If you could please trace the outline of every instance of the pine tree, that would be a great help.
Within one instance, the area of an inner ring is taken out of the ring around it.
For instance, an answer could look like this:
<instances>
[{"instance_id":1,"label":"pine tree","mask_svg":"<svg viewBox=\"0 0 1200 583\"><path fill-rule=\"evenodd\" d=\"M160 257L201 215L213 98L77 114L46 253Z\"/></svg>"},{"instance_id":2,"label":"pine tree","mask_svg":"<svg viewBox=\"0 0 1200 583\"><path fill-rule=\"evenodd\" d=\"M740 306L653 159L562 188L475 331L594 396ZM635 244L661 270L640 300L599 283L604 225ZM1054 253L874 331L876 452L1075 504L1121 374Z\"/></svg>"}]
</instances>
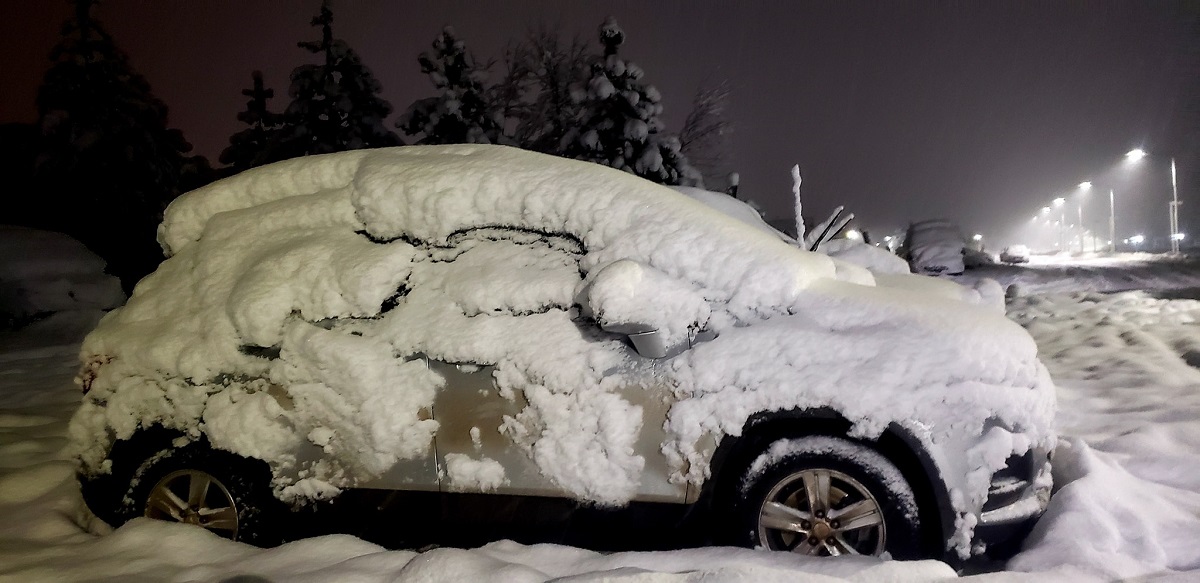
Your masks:
<instances>
[{"instance_id":1,"label":"pine tree","mask_svg":"<svg viewBox=\"0 0 1200 583\"><path fill-rule=\"evenodd\" d=\"M573 98L582 105L581 126L564 136L563 155L611 166L663 184L702 185L702 180L698 172L690 166L677 138L663 135L661 95L655 87L644 83L642 69L635 64L621 59L618 53L626 35L611 16L600 28L600 39L605 52L592 66L592 74L585 84L578 84L572 88Z\"/></svg>"},{"instance_id":2,"label":"pine tree","mask_svg":"<svg viewBox=\"0 0 1200 583\"><path fill-rule=\"evenodd\" d=\"M109 271L121 278L127 290L164 259L155 235L166 204L179 193L181 169L186 165L204 166L203 161L185 155L191 148L178 130L167 128L167 106L152 94L148 81L136 72L92 13L93 0L76 0L74 14L62 26L62 38L51 52L52 64L37 95L41 139L34 174L46 201L44 226L65 232L83 242L107 261Z\"/></svg>"},{"instance_id":3,"label":"pine tree","mask_svg":"<svg viewBox=\"0 0 1200 583\"><path fill-rule=\"evenodd\" d=\"M492 106L487 98L485 89L486 69L477 65L472 55L466 50L465 43L456 37L451 27L446 27L432 43L434 53L422 53L418 59L422 72L427 74L438 92L436 96L419 100L413 103L395 125L409 136L423 134L420 144L479 143L486 144L509 143L503 132L503 117L499 109Z\"/></svg>"},{"instance_id":4,"label":"pine tree","mask_svg":"<svg viewBox=\"0 0 1200 583\"><path fill-rule=\"evenodd\" d=\"M391 105L380 96L381 85L355 52L343 40L333 38L332 31L333 16L327 0L310 23L315 27L320 27L322 34L321 40L299 42L298 46L320 56L324 62L299 66L292 71L289 95L292 99L284 114L284 122L275 144L265 157L268 162L301 156L357 149L398 145L403 143L397 135L385 127L384 120L392 111Z\"/></svg>"},{"instance_id":5,"label":"pine tree","mask_svg":"<svg viewBox=\"0 0 1200 583\"><path fill-rule=\"evenodd\" d=\"M267 101L274 96L274 90L264 87L262 72L257 70L252 73L253 87L242 91L242 94L250 98L244 111L238 114L236 119L250 126L230 137L230 145L221 152L219 161L229 166L234 173L265 163L269 154L269 148L282 126L282 115L272 112L268 108Z\"/></svg>"}]
</instances>

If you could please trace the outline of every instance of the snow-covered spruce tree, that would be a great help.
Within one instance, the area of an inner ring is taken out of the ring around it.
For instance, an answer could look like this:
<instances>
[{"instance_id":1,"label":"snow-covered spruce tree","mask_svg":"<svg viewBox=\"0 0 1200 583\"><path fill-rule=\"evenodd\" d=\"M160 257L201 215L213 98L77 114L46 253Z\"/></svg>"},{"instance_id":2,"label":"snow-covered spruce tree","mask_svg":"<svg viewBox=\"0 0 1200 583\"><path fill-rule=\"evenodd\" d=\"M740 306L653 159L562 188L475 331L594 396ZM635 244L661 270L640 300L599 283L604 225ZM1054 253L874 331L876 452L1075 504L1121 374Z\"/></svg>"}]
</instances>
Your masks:
<instances>
[{"instance_id":1,"label":"snow-covered spruce tree","mask_svg":"<svg viewBox=\"0 0 1200 583\"><path fill-rule=\"evenodd\" d=\"M231 171L235 173L264 164L268 155L268 150L282 125L283 115L269 111L267 101L274 96L274 90L264 87L262 72L257 70L252 72L253 86L241 92L249 98L245 110L237 114L237 119L250 126L230 136L230 145L220 153L219 162L228 165Z\"/></svg>"},{"instance_id":2,"label":"snow-covered spruce tree","mask_svg":"<svg viewBox=\"0 0 1200 583\"><path fill-rule=\"evenodd\" d=\"M418 59L422 72L428 75L438 94L412 103L395 125L409 136L422 135L419 144L481 143L486 144L510 143L503 132L503 113L489 102L484 84L487 75L486 68L477 65L471 53L466 50L465 43L456 37L451 27L445 27L432 43L434 53L422 52Z\"/></svg>"},{"instance_id":3,"label":"snow-covered spruce tree","mask_svg":"<svg viewBox=\"0 0 1200 583\"><path fill-rule=\"evenodd\" d=\"M496 102L513 129L512 139L520 148L561 156L565 134L579 123L580 105L571 98L571 86L590 77L590 59L585 42L576 37L564 42L556 29L543 25L527 34L524 38L506 47L504 60L505 74L492 89L492 101Z\"/></svg>"},{"instance_id":4,"label":"snow-covered spruce tree","mask_svg":"<svg viewBox=\"0 0 1200 583\"><path fill-rule=\"evenodd\" d=\"M46 199L44 227L66 232L84 243L108 262L108 270L120 278L127 290L164 260L155 235L165 207L179 192L182 166L207 166L185 155L191 148L179 131L167 127L167 106L152 94L149 83L131 65L93 14L92 0L75 0L73 15L62 25L62 38L50 53L52 63L36 96L41 137L34 166L40 196Z\"/></svg>"},{"instance_id":5,"label":"snow-covered spruce tree","mask_svg":"<svg viewBox=\"0 0 1200 583\"><path fill-rule=\"evenodd\" d=\"M292 100L283 115L283 124L265 158L267 162L308 155L365 148L401 145L403 140L385 126L384 120L392 111L391 105L380 96L381 85L355 52L343 40L333 38L332 31L333 14L326 0L310 24L321 29L322 35L319 41L302 41L297 45L319 56L321 63L299 66L291 72L289 94Z\"/></svg>"},{"instance_id":6,"label":"snow-covered spruce tree","mask_svg":"<svg viewBox=\"0 0 1200 583\"><path fill-rule=\"evenodd\" d=\"M611 16L600 28L600 38L605 53L593 63L591 76L587 81L572 88L572 96L581 106L581 125L564 136L563 155L611 166L662 184L702 186L702 177L688 162L677 137L663 135L661 95L655 87L644 82L642 69L635 64L621 59L618 53L626 35Z\"/></svg>"}]
</instances>

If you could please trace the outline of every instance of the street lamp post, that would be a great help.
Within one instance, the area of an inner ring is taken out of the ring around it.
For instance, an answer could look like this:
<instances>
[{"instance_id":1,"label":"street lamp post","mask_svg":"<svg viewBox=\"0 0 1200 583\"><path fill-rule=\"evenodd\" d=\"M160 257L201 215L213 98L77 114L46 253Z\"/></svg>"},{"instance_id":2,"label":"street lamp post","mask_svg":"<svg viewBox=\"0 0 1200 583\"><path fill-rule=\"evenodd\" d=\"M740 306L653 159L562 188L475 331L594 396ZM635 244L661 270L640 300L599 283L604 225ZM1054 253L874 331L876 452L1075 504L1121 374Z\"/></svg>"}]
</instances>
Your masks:
<instances>
[{"instance_id":1,"label":"street lamp post","mask_svg":"<svg viewBox=\"0 0 1200 583\"><path fill-rule=\"evenodd\" d=\"M1083 181L1078 186L1080 191L1078 209L1079 243L1079 248L1081 255L1084 251L1084 241L1086 230L1084 226L1082 213L1084 200L1088 191L1091 189L1092 185L1091 181Z\"/></svg>"},{"instance_id":2,"label":"street lamp post","mask_svg":"<svg viewBox=\"0 0 1200 583\"><path fill-rule=\"evenodd\" d=\"M1173 199L1171 203L1171 211L1170 215L1171 221L1171 245L1172 253L1179 254L1179 242L1181 238L1179 235L1178 212L1180 203L1178 199L1177 190L1176 166L1174 157L1171 158L1171 176Z\"/></svg>"},{"instance_id":3,"label":"street lamp post","mask_svg":"<svg viewBox=\"0 0 1200 583\"><path fill-rule=\"evenodd\" d=\"M1059 248L1060 252L1066 250L1065 239L1065 231L1066 227L1065 218L1065 199L1061 197L1053 199L1053 203L1055 207L1059 207L1061 215L1059 226Z\"/></svg>"},{"instance_id":4,"label":"street lamp post","mask_svg":"<svg viewBox=\"0 0 1200 583\"><path fill-rule=\"evenodd\" d=\"M1115 216L1114 193L1112 189L1110 189L1110 206L1109 229L1109 253L1115 253Z\"/></svg>"},{"instance_id":5,"label":"street lamp post","mask_svg":"<svg viewBox=\"0 0 1200 583\"><path fill-rule=\"evenodd\" d=\"M1048 227L1051 225L1051 219L1049 218L1051 210L1050 207L1047 206L1040 209L1040 216L1045 217L1045 221L1042 225ZM1044 235L1040 235L1041 240L1045 240ZM1039 218L1039 215L1035 215L1035 220ZM1053 231L1050 231L1052 237L1053 235Z\"/></svg>"},{"instance_id":6,"label":"street lamp post","mask_svg":"<svg viewBox=\"0 0 1200 583\"><path fill-rule=\"evenodd\" d=\"M1178 199L1177 186L1177 178L1175 158L1171 157L1171 164L1172 201L1168 204L1169 210L1169 223L1171 248L1171 252L1175 254L1179 253L1179 241L1183 238L1179 232L1178 217L1178 208L1181 203ZM1130 151L1126 155L1126 159L1132 162L1136 162L1146 157L1147 153L1139 147Z\"/></svg>"}]
</instances>

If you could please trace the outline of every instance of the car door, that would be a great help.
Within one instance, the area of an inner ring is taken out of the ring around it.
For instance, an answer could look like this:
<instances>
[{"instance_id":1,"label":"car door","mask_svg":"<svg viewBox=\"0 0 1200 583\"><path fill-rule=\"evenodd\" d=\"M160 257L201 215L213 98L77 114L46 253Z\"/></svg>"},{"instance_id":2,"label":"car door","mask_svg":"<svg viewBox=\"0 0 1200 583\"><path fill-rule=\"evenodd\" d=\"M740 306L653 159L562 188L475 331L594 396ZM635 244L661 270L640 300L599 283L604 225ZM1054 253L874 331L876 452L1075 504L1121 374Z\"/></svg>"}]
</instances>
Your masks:
<instances>
[{"instance_id":1,"label":"car door","mask_svg":"<svg viewBox=\"0 0 1200 583\"><path fill-rule=\"evenodd\" d=\"M397 490L438 492L440 488L440 478L435 456L437 451L432 440L425 454L399 461L378 477L358 486L363 488ZM429 362L424 356L418 354L406 358L405 366L429 368ZM423 407L417 410L417 420L433 419L433 408ZM419 374L420 370L413 370L413 374Z\"/></svg>"},{"instance_id":2,"label":"car door","mask_svg":"<svg viewBox=\"0 0 1200 583\"><path fill-rule=\"evenodd\" d=\"M509 427L530 404L521 388L500 389L496 384L494 366L481 365L466 355L457 361L430 359L429 366L445 380L434 404L433 413L440 426L435 439L436 459L442 479L442 491L487 492L503 494L570 497L570 493L544 474L525 448L515 442ZM647 381L617 389L621 398L640 409L642 423L633 448L645 460L635 499L650 501L682 501L686 493L686 486L670 483L662 446L665 437L664 420L671 401L671 391L651 369L662 364L638 355L631 347L626 347L628 370L622 372ZM580 327L579 333L612 339L613 335L601 331L595 323L577 316L569 325ZM545 245L542 239L529 239L523 234L513 234L514 255L520 255L521 244ZM505 283L457 277L456 286L500 286ZM506 310L505 306L472 305L482 319ZM579 248L569 267L576 285L583 279L577 261L582 252ZM540 282L527 280L524 289L556 289L554 285L542 286ZM454 292L469 297L480 297L472 290L459 289ZM568 245L548 244L572 256ZM514 258L515 265L528 265L527 258ZM539 332L520 325L516 328L535 335ZM577 387L578 391L603 390L597 387ZM548 269L546 277L563 277ZM492 254L499 263L505 261L501 254ZM526 273L529 278L539 277L535 271ZM520 318L518 314L501 316ZM499 339L516 342L521 339Z\"/></svg>"}]
</instances>

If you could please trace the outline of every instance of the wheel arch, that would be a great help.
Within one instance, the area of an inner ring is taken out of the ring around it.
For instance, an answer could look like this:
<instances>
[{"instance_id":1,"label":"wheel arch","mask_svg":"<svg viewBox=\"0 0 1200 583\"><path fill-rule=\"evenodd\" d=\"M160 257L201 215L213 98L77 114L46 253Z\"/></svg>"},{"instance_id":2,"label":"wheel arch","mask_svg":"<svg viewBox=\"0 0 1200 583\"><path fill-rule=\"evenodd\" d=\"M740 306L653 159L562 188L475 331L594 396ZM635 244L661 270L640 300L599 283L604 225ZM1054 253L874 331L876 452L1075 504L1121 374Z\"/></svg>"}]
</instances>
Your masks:
<instances>
[{"instance_id":1,"label":"wheel arch","mask_svg":"<svg viewBox=\"0 0 1200 583\"><path fill-rule=\"evenodd\" d=\"M109 473L90 475L78 474L84 499L91 511L111 525L119 525L135 513L126 494L135 487L143 472L154 462L157 455L169 449L174 456L186 451L204 450L241 459L268 477L272 475L267 461L214 448L203 434L193 438L180 429L169 428L157 423L136 429L129 438L115 440L104 458L111 462Z\"/></svg>"},{"instance_id":2,"label":"wheel arch","mask_svg":"<svg viewBox=\"0 0 1200 583\"><path fill-rule=\"evenodd\" d=\"M779 439L819 435L844 438L871 448L885 457L899 469L915 494L924 537L923 546L931 554L945 553L945 541L954 528L955 515L945 483L936 477L941 474L934 460L917 437L897 423L893 423L874 441L849 436L853 424L833 409L824 408L794 409L758 413L748 419L740 436L725 435L715 450L710 465L712 478L705 483L700 497L712 509L720 509L736 492L739 478L746 467L773 442Z\"/></svg>"},{"instance_id":3,"label":"wheel arch","mask_svg":"<svg viewBox=\"0 0 1200 583\"><path fill-rule=\"evenodd\" d=\"M78 476L84 501L94 514L112 526L117 526L127 520L129 510L123 497L130 487L130 482L145 462L156 453L172 446L175 440L186 437L185 433L179 430L166 428L159 424L138 428L128 439L115 439L104 456L109 463L109 471L103 474L87 475L81 472Z\"/></svg>"}]
</instances>

